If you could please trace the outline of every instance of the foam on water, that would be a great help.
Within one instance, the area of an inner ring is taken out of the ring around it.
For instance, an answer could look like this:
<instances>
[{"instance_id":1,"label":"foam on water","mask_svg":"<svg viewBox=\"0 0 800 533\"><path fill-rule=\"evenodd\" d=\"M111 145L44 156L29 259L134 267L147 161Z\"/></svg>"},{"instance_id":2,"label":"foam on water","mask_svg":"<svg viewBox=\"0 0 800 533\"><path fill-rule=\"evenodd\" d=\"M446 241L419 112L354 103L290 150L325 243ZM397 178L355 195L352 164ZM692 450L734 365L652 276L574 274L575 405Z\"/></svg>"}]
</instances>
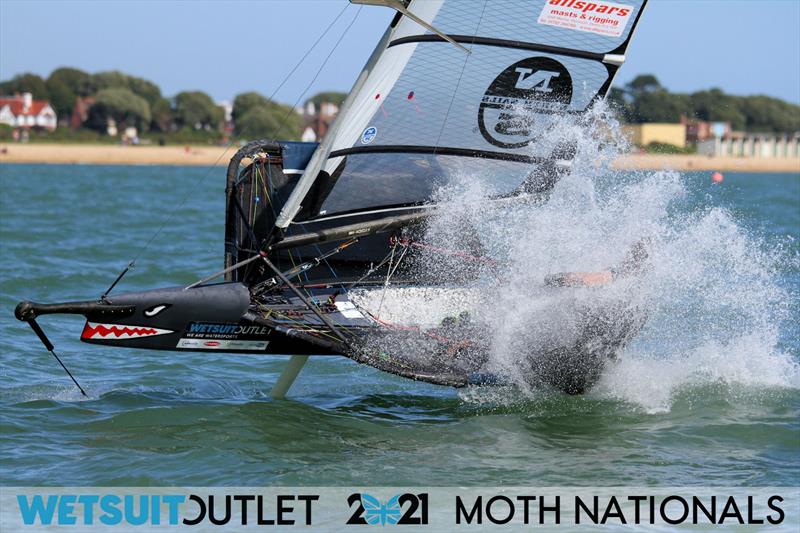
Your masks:
<instances>
[{"instance_id":1,"label":"foam on water","mask_svg":"<svg viewBox=\"0 0 800 533\"><path fill-rule=\"evenodd\" d=\"M605 288L573 291L585 303L601 297L625 300L648 314L647 325L622 352L617 362L608 367L592 395L631 401L649 411L669 410L676 392L683 387L722 383L756 387L800 388L800 373L796 360L779 348L780 331L790 318L789 302L792 295L778 285L775 267L782 261L797 261L778 250L767 252L762 238L741 228L732 213L720 208L687 205L687 178L674 171L626 172L611 170L610 163L627 149L618 124L605 106L599 105L583 119L565 118L547 137L554 146L566 139L576 140L578 150L571 169L555 186L546 202L494 208L481 199L487 194L466 168L454 183L439 192L439 200L447 206L428 226L425 241L437 246L474 251L475 243L465 243L465 232L474 227L484 253L502 261L490 267L450 256L425 255L424 269L483 291L479 318L492 332L490 367L517 385L512 393L526 399L544 392L528 386L518 354L543 331L528 332L529 325L541 321L541 286L546 275L566 271L599 271L620 263L632 245L645 237L649 254L648 268L636 279ZM506 402L511 399L498 399L496 392L476 395L473 390L464 398Z\"/></svg>"}]
</instances>

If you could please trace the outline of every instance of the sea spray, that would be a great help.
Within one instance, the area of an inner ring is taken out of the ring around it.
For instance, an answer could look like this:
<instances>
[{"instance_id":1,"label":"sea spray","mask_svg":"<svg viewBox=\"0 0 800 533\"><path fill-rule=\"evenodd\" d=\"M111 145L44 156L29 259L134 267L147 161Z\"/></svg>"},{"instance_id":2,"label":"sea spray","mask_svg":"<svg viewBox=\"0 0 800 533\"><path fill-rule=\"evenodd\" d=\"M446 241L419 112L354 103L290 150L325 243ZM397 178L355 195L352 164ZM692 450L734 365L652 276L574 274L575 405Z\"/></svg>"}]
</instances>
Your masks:
<instances>
[{"instance_id":1,"label":"sea spray","mask_svg":"<svg viewBox=\"0 0 800 533\"><path fill-rule=\"evenodd\" d=\"M683 387L719 383L767 387L800 387L800 372L793 358L779 349L780 328L791 318L786 303L791 295L776 282L775 263L785 260L780 251L766 252L762 237L742 230L732 213L722 208L688 205L686 200L691 178L672 171L626 172L611 170L611 162L629 148L611 111L602 103L582 117L565 117L551 129L545 141L556 147L570 140L576 148L571 168L542 199L497 207L482 200L489 192L481 180L473 179L474 167L466 167L439 191L437 200L444 206L426 229L423 241L456 253L425 253L415 257L417 271L431 274L456 286L474 288L481 292L480 305L472 308L473 318L491 332L488 368L517 386L503 389L501 403L548 393L530 381L529 347L553 337L572 335L575 324L570 309L599 300L628 301L628 312L641 312L647 315L647 324L606 369L592 395L630 401L650 411L668 410L674 394ZM546 276L558 272L606 270L620 264L632 245L644 239L648 246L647 267L633 279L621 280L606 288L578 288L561 309L544 299L541 287ZM475 394L473 390L466 397L498 401L497 391ZM497 262L474 261L476 256L490 258Z\"/></svg>"}]
</instances>

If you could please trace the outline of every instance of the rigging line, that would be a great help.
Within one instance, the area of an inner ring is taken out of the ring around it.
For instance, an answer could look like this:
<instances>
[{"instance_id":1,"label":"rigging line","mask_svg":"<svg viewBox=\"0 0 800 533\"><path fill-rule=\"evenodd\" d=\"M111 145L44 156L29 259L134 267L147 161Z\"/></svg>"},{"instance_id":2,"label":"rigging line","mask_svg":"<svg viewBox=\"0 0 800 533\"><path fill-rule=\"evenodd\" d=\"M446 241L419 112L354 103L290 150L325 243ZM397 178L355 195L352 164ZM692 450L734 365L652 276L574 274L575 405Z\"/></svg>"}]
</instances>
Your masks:
<instances>
[{"instance_id":1,"label":"rigging line","mask_svg":"<svg viewBox=\"0 0 800 533\"><path fill-rule=\"evenodd\" d=\"M200 180L196 181L195 184L178 205L175 209L172 210L167 218L128 264L120 273L117 278L102 296L107 296L124 275L134 267L136 262L152 243L162 232L167 225L173 220L176 214L186 203L198 188L201 184L205 183L208 178L216 168L219 163L228 152L235 142L232 137L223 151ZM279 90L300 66L324 37L341 17L350 5L349 2L337 15L313 44L285 77L269 97L270 101ZM360 12L360 7L348 29L350 28ZM288 120L289 114L284 119Z\"/></svg>"},{"instance_id":2,"label":"rigging line","mask_svg":"<svg viewBox=\"0 0 800 533\"><path fill-rule=\"evenodd\" d=\"M336 16L333 20L320 35L299 61L295 65L289 73L284 78L269 97L270 101L272 99L299 67L327 34L350 6L349 1L340 12Z\"/></svg>"},{"instance_id":3,"label":"rigging line","mask_svg":"<svg viewBox=\"0 0 800 533\"><path fill-rule=\"evenodd\" d=\"M338 280L339 278L335 270L329 262L327 258L323 257L323 261L330 271L334 278L334 279ZM348 292L347 286L342 282L338 282L339 287L346 293ZM314 246L318 253L322 254L321 250L319 245L315 244ZM307 280L308 282L308 277Z\"/></svg>"},{"instance_id":4,"label":"rigging line","mask_svg":"<svg viewBox=\"0 0 800 533\"><path fill-rule=\"evenodd\" d=\"M357 19L363 7L364 6L360 6L354 17L345 29L333 47L330 51L312 79L298 98L292 107L287 113L283 121L274 135L275 139L287 123L290 116L294 113L297 106L305 95L316 81L329 60Z\"/></svg>"},{"instance_id":5,"label":"rigging line","mask_svg":"<svg viewBox=\"0 0 800 533\"><path fill-rule=\"evenodd\" d=\"M319 251L320 255L297 266L282 273L289 279L319 265L328 258L340 252L350 246L358 242L358 238L355 238L343 243L327 252L323 253ZM273 290L278 286L277 279L274 277L251 286L251 293L259 293L263 290ZM319 250L318 246L315 247Z\"/></svg>"},{"instance_id":6,"label":"rigging line","mask_svg":"<svg viewBox=\"0 0 800 533\"><path fill-rule=\"evenodd\" d=\"M408 245L404 245L404 248L400 256L392 269L391 260L390 262L385 283L377 313L378 317L385 299L386 291L388 287L389 281L392 278L404 259L410 247ZM392 255L394 252L394 247L393 249Z\"/></svg>"},{"instance_id":7,"label":"rigging line","mask_svg":"<svg viewBox=\"0 0 800 533\"><path fill-rule=\"evenodd\" d=\"M401 264L406 255L407 251L408 253L409 248L408 246L404 246L403 252L401 254L399 258L391 272L390 277L393 277L395 273Z\"/></svg>"},{"instance_id":8,"label":"rigging line","mask_svg":"<svg viewBox=\"0 0 800 533\"><path fill-rule=\"evenodd\" d=\"M381 298L376 314L376 316L379 316L385 299L386 293L392 273L393 273L392 266L393 261L397 245L397 242L395 242L392 248L386 277L383 288Z\"/></svg>"},{"instance_id":9,"label":"rigging line","mask_svg":"<svg viewBox=\"0 0 800 533\"><path fill-rule=\"evenodd\" d=\"M264 182L263 173L265 172L262 160L254 160L250 167L250 220L255 224L258 205L257 201L253 201L258 198L261 193L259 191L259 179L264 183L265 195L269 203L269 194L266 190L266 183ZM253 248L260 249L260 243L256 236L250 223L244 216L241 205L236 194L232 194L232 198L239 213L242 218L241 222L245 225ZM241 279L248 279L251 269L249 265L242 275ZM268 163L269 165L269 158L267 158Z\"/></svg>"},{"instance_id":10,"label":"rigging line","mask_svg":"<svg viewBox=\"0 0 800 533\"><path fill-rule=\"evenodd\" d=\"M236 270L241 267L249 264L258 259L260 256L258 253L246 259L234 264L229 267L199 280L183 288L183 290L188 290L204 284L220 276Z\"/></svg>"},{"instance_id":11,"label":"rigging line","mask_svg":"<svg viewBox=\"0 0 800 533\"><path fill-rule=\"evenodd\" d=\"M288 315L277 311L271 310L272 314L279 318L283 319L294 324L299 327L300 330L311 333L315 333L333 340L338 340L338 337L335 336L324 331L317 327L310 326L306 323L299 320L291 317Z\"/></svg>"},{"instance_id":12,"label":"rigging line","mask_svg":"<svg viewBox=\"0 0 800 533\"><path fill-rule=\"evenodd\" d=\"M443 121L434 147L433 156L435 159L436 150L439 146L445 127L455 99L469 58L473 55L471 52L482 21L488 0L485 0L476 28L473 34L469 49L470 53L466 55L454 90Z\"/></svg>"},{"instance_id":13,"label":"rigging line","mask_svg":"<svg viewBox=\"0 0 800 533\"><path fill-rule=\"evenodd\" d=\"M349 345L350 341L332 322L329 317L325 316L320 308L308 298L289 280L282 273L266 256L260 256L264 262L287 287L304 303L306 307L316 315L322 322L326 326L343 342L345 346Z\"/></svg>"},{"instance_id":14,"label":"rigging line","mask_svg":"<svg viewBox=\"0 0 800 533\"><path fill-rule=\"evenodd\" d=\"M378 270L389 260L391 253L385 256L377 266L372 267L359 279L348 284L344 287L346 291L351 288L352 288L359 283Z\"/></svg>"}]
</instances>

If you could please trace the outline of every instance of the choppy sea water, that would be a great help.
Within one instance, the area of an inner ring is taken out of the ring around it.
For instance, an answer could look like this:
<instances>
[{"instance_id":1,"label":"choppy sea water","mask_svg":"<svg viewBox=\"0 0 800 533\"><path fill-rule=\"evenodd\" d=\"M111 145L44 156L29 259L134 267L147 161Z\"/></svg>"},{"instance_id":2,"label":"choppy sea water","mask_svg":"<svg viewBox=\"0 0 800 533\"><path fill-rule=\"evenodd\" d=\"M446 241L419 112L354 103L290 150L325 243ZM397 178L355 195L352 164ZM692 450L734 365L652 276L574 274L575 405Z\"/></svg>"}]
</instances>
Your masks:
<instances>
[{"instance_id":1,"label":"choppy sea water","mask_svg":"<svg viewBox=\"0 0 800 533\"><path fill-rule=\"evenodd\" d=\"M800 337L798 293L800 282L800 175L727 173L723 184L713 186L707 173L689 173L678 178L685 193L669 207L678 214L707 213L662 252L675 255L695 241L696 251L714 247L716 227L725 246L738 245L729 232L741 234L751 248L731 251L736 260L719 259L719 268L745 272L686 274L694 290L702 290L702 276L714 277L713 288L702 296L725 299L718 283L765 285L770 291L731 285L730 295L745 295L756 319L740 320L736 302L720 302L737 313L710 316L706 306L665 306L591 393L573 398L548 391L455 390L403 380L337 357L312 358L286 400L273 401L268 394L286 359L280 357L135 351L80 343L81 318L57 316L40 319L57 350L90 395L84 400L26 325L12 318L18 300L55 301L96 298L173 211L173 220L151 244L118 290L132 290L188 283L220 267L222 258L224 171L220 169L147 166L3 165L0 169L0 328L2 422L0 428L3 485L418 485L718 485L796 485L800 476ZM758 251L770 257L751 269L747 258ZM205 177L187 203L180 205L187 191ZM709 270L717 259L694 255ZM778 294L781 302L758 302Z\"/></svg>"}]
</instances>

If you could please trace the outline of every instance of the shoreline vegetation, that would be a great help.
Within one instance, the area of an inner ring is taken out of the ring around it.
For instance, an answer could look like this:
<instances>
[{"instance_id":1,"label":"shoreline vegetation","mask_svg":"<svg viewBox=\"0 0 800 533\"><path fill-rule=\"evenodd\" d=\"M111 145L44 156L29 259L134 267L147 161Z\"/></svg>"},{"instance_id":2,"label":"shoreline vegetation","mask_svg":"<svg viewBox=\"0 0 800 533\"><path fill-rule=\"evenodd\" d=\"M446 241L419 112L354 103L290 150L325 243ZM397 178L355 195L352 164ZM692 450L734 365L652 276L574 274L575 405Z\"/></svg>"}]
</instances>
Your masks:
<instances>
[{"instance_id":1,"label":"shoreline vegetation","mask_svg":"<svg viewBox=\"0 0 800 533\"><path fill-rule=\"evenodd\" d=\"M118 165L154 165L209 166L217 164L224 168L237 149L237 145L223 146L134 146L90 144L0 143L0 163L79 164ZM613 167L626 170L643 169L651 170L670 169L682 171L708 171L777 172L800 173L800 159L794 158L777 159L755 158L714 157L694 154L629 154L621 157L614 162Z\"/></svg>"}]
</instances>

